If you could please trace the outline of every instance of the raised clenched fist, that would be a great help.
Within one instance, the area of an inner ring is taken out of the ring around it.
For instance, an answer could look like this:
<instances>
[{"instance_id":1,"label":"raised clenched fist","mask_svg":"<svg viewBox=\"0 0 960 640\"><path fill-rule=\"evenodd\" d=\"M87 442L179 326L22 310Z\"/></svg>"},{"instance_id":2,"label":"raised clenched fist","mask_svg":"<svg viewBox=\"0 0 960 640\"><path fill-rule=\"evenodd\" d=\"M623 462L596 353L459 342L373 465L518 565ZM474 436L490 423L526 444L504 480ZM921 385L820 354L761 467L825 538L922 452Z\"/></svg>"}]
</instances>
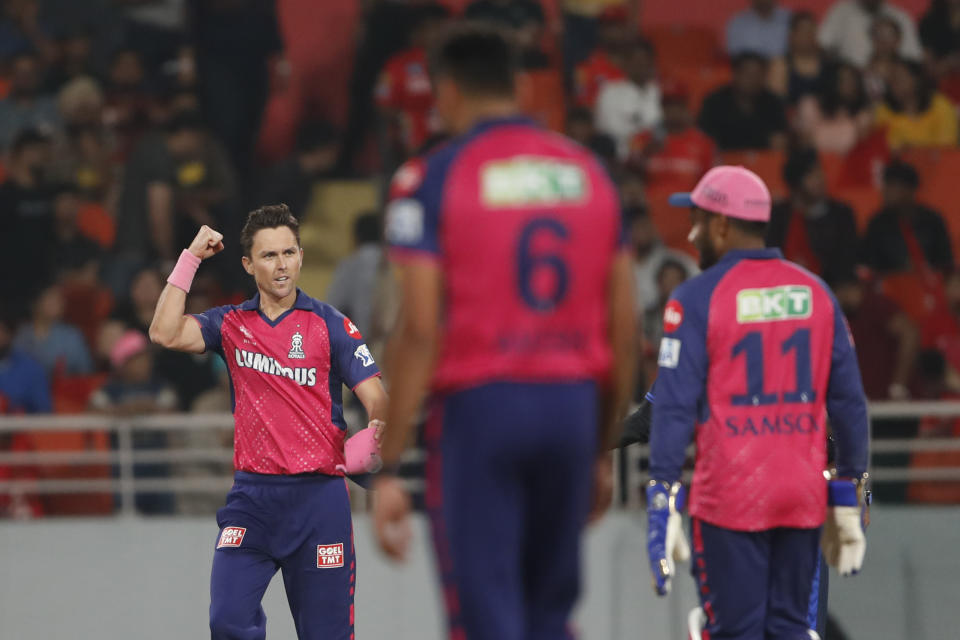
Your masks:
<instances>
[{"instance_id":1,"label":"raised clenched fist","mask_svg":"<svg viewBox=\"0 0 960 640\"><path fill-rule=\"evenodd\" d=\"M189 247L189 251L201 259L205 259L210 257L223 250L224 246L222 240L224 235L203 224Z\"/></svg>"}]
</instances>

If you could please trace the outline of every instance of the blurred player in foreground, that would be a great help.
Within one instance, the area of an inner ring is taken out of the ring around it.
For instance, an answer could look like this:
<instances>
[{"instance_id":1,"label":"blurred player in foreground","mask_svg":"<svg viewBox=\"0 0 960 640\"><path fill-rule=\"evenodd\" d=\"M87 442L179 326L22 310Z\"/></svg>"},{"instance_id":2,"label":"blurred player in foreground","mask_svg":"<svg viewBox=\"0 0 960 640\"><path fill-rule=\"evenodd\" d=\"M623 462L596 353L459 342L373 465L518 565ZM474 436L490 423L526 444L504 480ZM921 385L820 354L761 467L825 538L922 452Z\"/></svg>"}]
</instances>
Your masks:
<instances>
[{"instance_id":1,"label":"blurred player in foreground","mask_svg":"<svg viewBox=\"0 0 960 640\"><path fill-rule=\"evenodd\" d=\"M186 296L199 263L223 250L222 235L203 225L188 250L184 250L158 302L150 333L152 341L168 348L195 353L216 350L228 364L234 400L235 434L235 483L217 517L220 533L216 544L211 581L210 626L213 640L252 640L265 638L266 619L260 602L277 568L282 570L288 600L300 640L352 639L355 563L350 508L344 474L362 472L376 450L376 431L381 428L387 401L377 367L354 324L335 309L302 293L296 286L302 263L298 222L285 205L265 206L250 213L241 235L242 265L256 281L258 295L240 305L218 307L197 315L184 315ZM351 388L366 409L372 423L344 444L346 429L342 411L341 384Z\"/></svg>"},{"instance_id":2,"label":"blurred player in foreground","mask_svg":"<svg viewBox=\"0 0 960 640\"><path fill-rule=\"evenodd\" d=\"M866 545L861 522L861 487L868 461L868 425L866 404L852 340L839 305L827 287L811 273L785 260L777 249L764 249L764 233L770 214L770 194L760 178L744 168L724 166L709 170L691 194L674 194L671 204L692 208L691 240L700 252L703 273L678 287L666 308L650 440L650 482L648 486L648 550L657 593L668 592L675 562L690 554L679 525L686 492L680 483L686 448L695 431L697 451L690 503L695 576L705 617L705 637L748 639L810 639L809 609L817 572L822 528L824 555L845 576L860 570ZM827 416L837 444L835 477L825 486Z\"/></svg>"},{"instance_id":3,"label":"blurred player in foreground","mask_svg":"<svg viewBox=\"0 0 960 640\"><path fill-rule=\"evenodd\" d=\"M451 34L436 51L432 69L438 110L449 130L459 136L423 161L408 162L394 177L386 231L400 279L402 301L398 326L386 350L391 399L382 453L385 470L375 481L374 522L380 546L393 558L402 559L408 548L410 499L401 481L391 474L410 436L418 409L429 392L427 500L452 637L473 640L569 639L568 619L579 592L581 535L592 506L596 515L609 505L612 478L609 446L629 398L633 375L634 325L630 258L623 246L617 194L600 164L583 148L518 116L514 95L513 55L505 39L493 32L471 28Z\"/></svg>"}]
</instances>

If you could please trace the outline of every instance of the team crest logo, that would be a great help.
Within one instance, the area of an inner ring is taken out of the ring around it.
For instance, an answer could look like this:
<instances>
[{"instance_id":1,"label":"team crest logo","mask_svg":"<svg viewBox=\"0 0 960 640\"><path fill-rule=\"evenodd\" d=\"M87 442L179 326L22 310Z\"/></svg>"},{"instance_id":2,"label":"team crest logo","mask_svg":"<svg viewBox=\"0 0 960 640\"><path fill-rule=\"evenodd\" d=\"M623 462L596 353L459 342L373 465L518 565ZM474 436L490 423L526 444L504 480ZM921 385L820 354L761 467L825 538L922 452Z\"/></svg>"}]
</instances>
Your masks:
<instances>
[{"instance_id":1,"label":"team crest logo","mask_svg":"<svg viewBox=\"0 0 960 640\"><path fill-rule=\"evenodd\" d=\"M288 354L288 358L293 359L305 359L305 354L302 346L303 344L303 337L299 332L295 332L291 338L291 349Z\"/></svg>"},{"instance_id":2,"label":"team crest logo","mask_svg":"<svg viewBox=\"0 0 960 640\"><path fill-rule=\"evenodd\" d=\"M364 367L368 367L374 364L374 360L366 344L362 344L356 349L354 354L357 359L359 359Z\"/></svg>"}]
</instances>

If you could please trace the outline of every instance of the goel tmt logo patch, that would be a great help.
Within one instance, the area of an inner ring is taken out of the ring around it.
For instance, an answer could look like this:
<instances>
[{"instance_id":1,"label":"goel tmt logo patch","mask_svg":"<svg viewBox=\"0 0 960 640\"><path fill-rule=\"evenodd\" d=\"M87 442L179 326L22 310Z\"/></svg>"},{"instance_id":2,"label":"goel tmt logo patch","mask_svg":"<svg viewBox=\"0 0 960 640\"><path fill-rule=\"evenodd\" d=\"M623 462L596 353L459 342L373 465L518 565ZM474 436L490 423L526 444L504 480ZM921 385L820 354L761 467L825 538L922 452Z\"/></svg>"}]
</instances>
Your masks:
<instances>
[{"instance_id":1,"label":"goel tmt logo patch","mask_svg":"<svg viewBox=\"0 0 960 640\"><path fill-rule=\"evenodd\" d=\"M335 543L337 544L317 545L317 568L340 568L344 566L343 543Z\"/></svg>"},{"instance_id":2,"label":"goel tmt logo patch","mask_svg":"<svg viewBox=\"0 0 960 640\"><path fill-rule=\"evenodd\" d=\"M217 546L217 549L231 547L240 547L246 531L246 527L227 527L222 530Z\"/></svg>"},{"instance_id":3,"label":"goel tmt logo patch","mask_svg":"<svg viewBox=\"0 0 960 640\"><path fill-rule=\"evenodd\" d=\"M813 308L811 287L802 285L788 285L779 287L751 289L745 289L738 292L737 297L737 323L748 323L805 319L812 315Z\"/></svg>"}]
</instances>

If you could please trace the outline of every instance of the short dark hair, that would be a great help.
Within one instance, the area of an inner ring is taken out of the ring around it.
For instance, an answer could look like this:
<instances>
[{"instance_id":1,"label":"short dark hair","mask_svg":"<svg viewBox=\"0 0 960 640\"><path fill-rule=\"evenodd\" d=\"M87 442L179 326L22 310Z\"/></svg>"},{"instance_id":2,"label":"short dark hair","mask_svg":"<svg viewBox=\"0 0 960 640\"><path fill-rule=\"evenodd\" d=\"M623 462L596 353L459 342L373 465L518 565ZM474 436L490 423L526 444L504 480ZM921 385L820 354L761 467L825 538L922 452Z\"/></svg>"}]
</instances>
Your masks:
<instances>
[{"instance_id":1,"label":"short dark hair","mask_svg":"<svg viewBox=\"0 0 960 640\"><path fill-rule=\"evenodd\" d=\"M762 54L755 51L748 50L737 54L731 59L731 67L734 72L738 71L745 65L751 62L755 62L766 68L769 59Z\"/></svg>"},{"instance_id":2,"label":"short dark hair","mask_svg":"<svg viewBox=\"0 0 960 640\"><path fill-rule=\"evenodd\" d=\"M252 258L252 248L255 234L262 229L271 229L286 226L294 233L298 247L300 244L299 223L286 204L281 203L274 205L264 205L248 213L247 219L241 232L240 243L243 254L248 258Z\"/></svg>"},{"instance_id":3,"label":"short dark hair","mask_svg":"<svg viewBox=\"0 0 960 640\"><path fill-rule=\"evenodd\" d=\"M785 182L791 189L797 189L805 177L819 165L819 157L816 149L809 147L805 147L796 150L789 155L784 165L782 174Z\"/></svg>"},{"instance_id":4,"label":"short dark hair","mask_svg":"<svg viewBox=\"0 0 960 640\"><path fill-rule=\"evenodd\" d=\"M17 156L27 148L31 146L48 144L52 141L49 136L39 129L33 128L27 128L17 133L12 142L10 148L10 152L12 156Z\"/></svg>"},{"instance_id":5,"label":"short dark hair","mask_svg":"<svg viewBox=\"0 0 960 640\"><path fill-rule=\"evenodd\" d=\"M357 246L368 244L375 244L380 242L382 234L382 226L380 217L376 212L369 211L361 214L354 220L353 233L354 239Z\"/></svg>"},{"instance_id":6,"label":"short dark hair","mask_svg":"<svg viewBox=\"0 0 960 640\"><path fill-rule=\"evenodd\" d=\"M337 143L338 139L338 132L332 124L324 120L312 120L304 123L300 128L297 134L296 148L297 152L305 153L328 147Z\"/></svg>"},{"instance_id":7,"label":"short dark hair","mask_svg":"<svg viewBox=\"0 0 960 640\"><path fill-rule=\"evenodd\" d=\"M474 96L493 96L502 97L513 96L515 91L515 74L517 66L517 55L511 41L492 28L476 24L468 23L451 29L432 53L430 64L431 74L435 77L447 76L466 94Z\"/></svg>"},{"instance_id":8,"label":"short dark hair","mask_svg":"<svg viewBox=\"0 0 960 640\"><path fill-rule=\"evenodd\" d=\"M201 132L204 130L204 121L199 111L188 109L180 112L172 116L166 124L164 128L168 134L174 134L186 131Z\"/></svg>"},{"instance_id":9,"label":"short dark hair","mask_svg":"<svg viewBox=\"0 0 960 640\"><path fill-rule=\"evenodd\" d=\"M731 226L746 234L762 238L766 238L768 226L768 221L751 221L730 217L729 220Z\"/></svg>"},{"instance_id":10,"label":"short dark hair","mask_svg":"<svg viewBox=\"0 0 960 640\"><path fill-rule=\"evenodd\" d=\"M883 174L883 182L885 185L893 183L899 183L911 189L917 189L919 186L919 175L914 166L904 161L896 160L887 165L884 169Z\"/></svg>"},{"instance_id":11,"label":"short dark hair","mask_svg":"<svg viewBox=\"0 0 960 640\"><path fill-rule=\"evenodd\" d=\"M727 218L731 226L743 233L762 238L766 237L768 225L768 221L750 221L736 218L705 209L701 207L696 207L707 214L708 223L713 217L722 216Z\"/></svg>"}]
</instances>

